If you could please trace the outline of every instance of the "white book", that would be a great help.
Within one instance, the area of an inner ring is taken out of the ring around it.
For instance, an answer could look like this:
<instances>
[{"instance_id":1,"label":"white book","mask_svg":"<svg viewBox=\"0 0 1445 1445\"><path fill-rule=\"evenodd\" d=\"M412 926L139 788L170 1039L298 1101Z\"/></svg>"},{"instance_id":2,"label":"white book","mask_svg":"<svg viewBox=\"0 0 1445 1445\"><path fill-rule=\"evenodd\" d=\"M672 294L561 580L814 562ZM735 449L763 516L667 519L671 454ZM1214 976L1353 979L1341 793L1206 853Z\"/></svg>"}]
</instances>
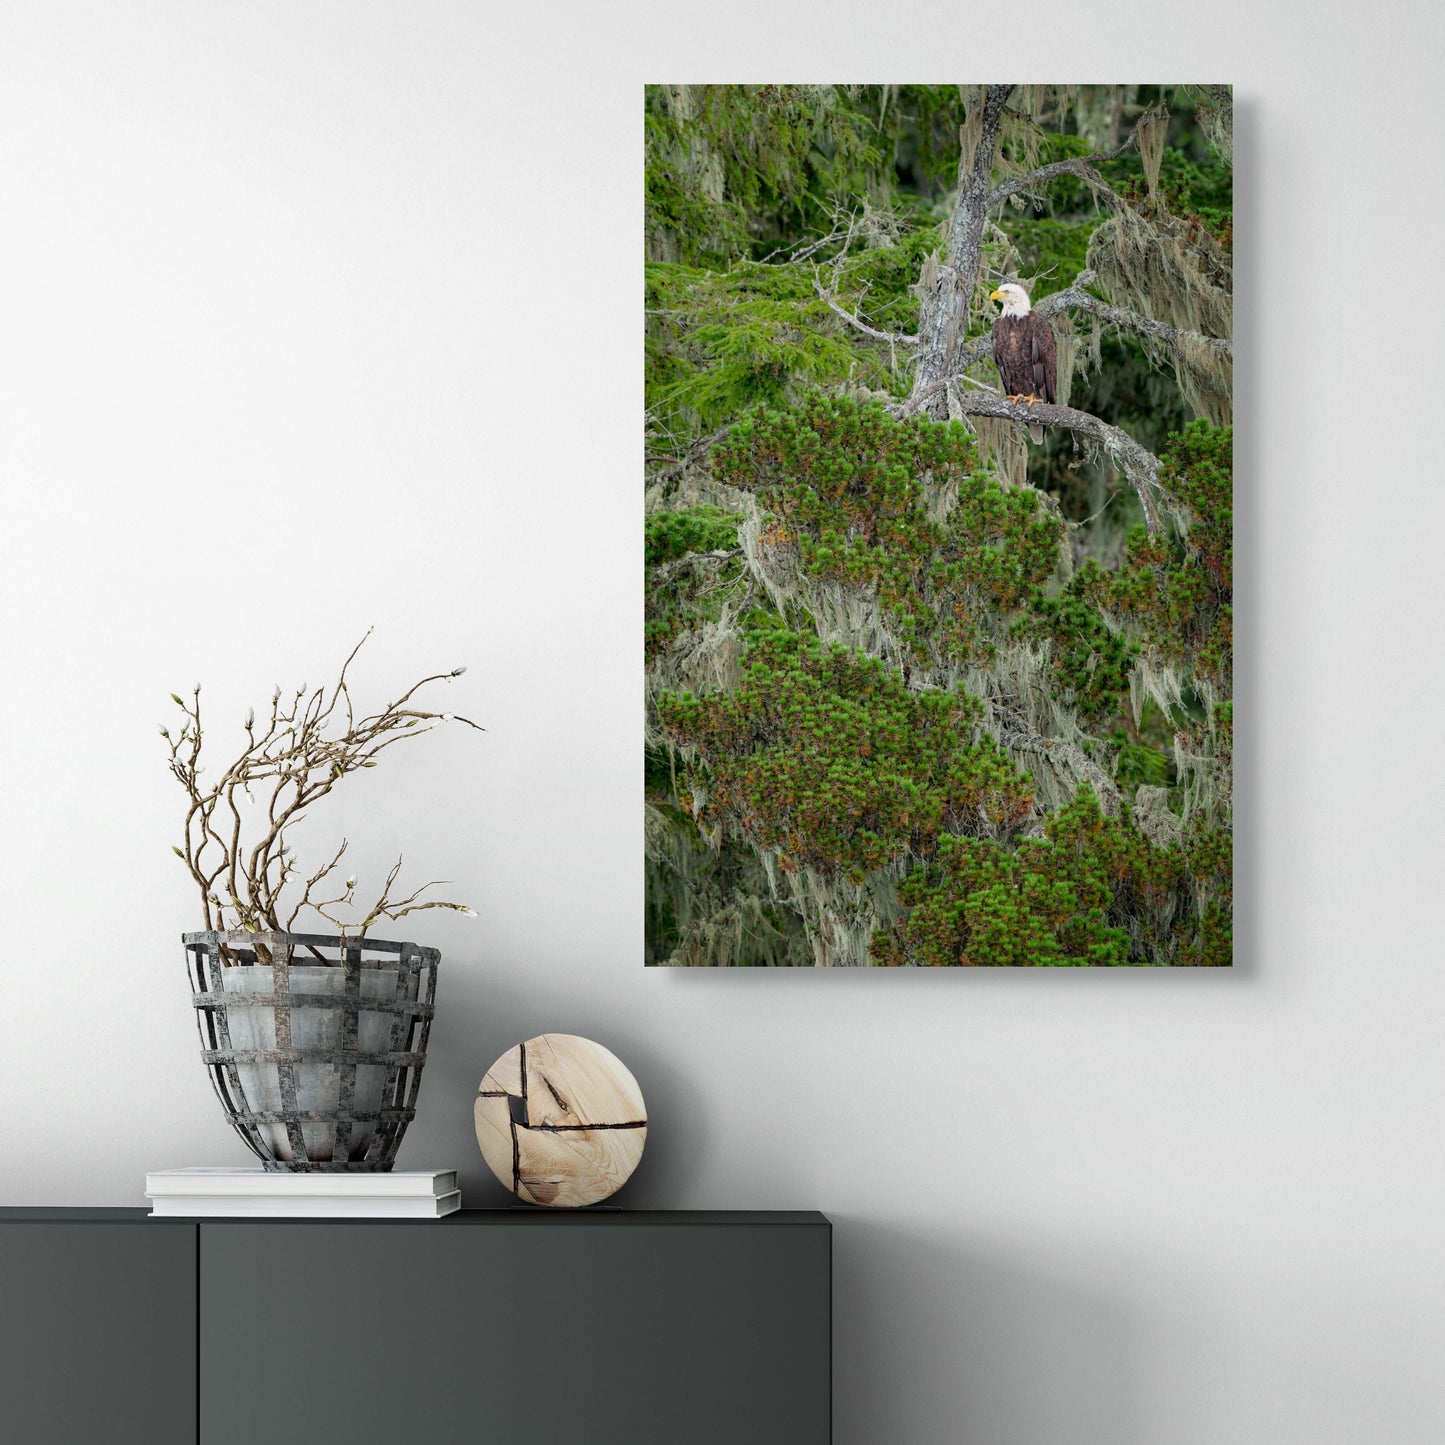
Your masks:
<instances>
[{"instance_id":1,"label":"white book","mask_svg":"<svg viewBox=\"0 0 1445 1445\"><path fill-rule=\"evenodd\" d=\"M440 1218L461 1208L456 1170L394 1171L390 1173L272 1173L258 1167L195 1167L147 1173L145 1194L152 1204L151 1217Z\"/></svg>"},{"instance_id":2,"label":"white book","mask_svg":"<svg viewBox=\"0 0 1445 1445\"><path fill-rule=\"evenodd\" d=\"M393 1171L389 1173L269 1172L259 1167L193 1167L149 1172L146 1176L146 1195L201 1197L245 1196L271 1199L379 1197L436 1198L458 1190L456 1170Z\"/></svg>"},{"instance_id":3,"label":"white book","mask_svg":"<svg viewBox=\"0 0 1445 1445\"><path fill-rule=\"evenodd\" d=\"M460 1191L454 1190L438 1196L425 1195L412 1197L402 1195L283 1197L268 1197L252 1194L214 1195L175 1195L148 1193L152 1206L150 1217L262 1218L440 1218L460 1209Z\"/></svg>"}]
</instances>

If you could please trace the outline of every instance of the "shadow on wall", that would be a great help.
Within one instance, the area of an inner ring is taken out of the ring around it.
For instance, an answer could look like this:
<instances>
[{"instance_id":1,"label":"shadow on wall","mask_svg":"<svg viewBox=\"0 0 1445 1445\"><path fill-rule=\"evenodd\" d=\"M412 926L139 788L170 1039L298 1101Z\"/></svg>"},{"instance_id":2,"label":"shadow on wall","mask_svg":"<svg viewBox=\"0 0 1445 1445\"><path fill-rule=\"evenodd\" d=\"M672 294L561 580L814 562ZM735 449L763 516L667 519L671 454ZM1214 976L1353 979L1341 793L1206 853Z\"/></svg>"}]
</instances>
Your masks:
<instances>
[{"instance_id":1,"label":"shadow on wall","mask_svg":"<svg viewBox=\"0 0 1445 1445\"><path fill-rule=\"evenodd\" d=\"M1138 1329L1121 1297L1112 1298L1018 1260L957 1238L962 1231L925 1232L834 1216L834 1439L837 1445L1053 1445L1121 1445L1136 1440L1139 1422L1130 1383L1141 1366Z\"/></svg>"},{"instance_id":2,"label":"shadow on wall","mask_svg":"<svg viewBox=\"0 0 1445 1445\"><path fill-rule=\"evenodd\" d=\"M1264 237L1269 234L1267 195L1260 183L1258 141L1262 119L1258 103L1245 99L1235 105L1234 196L1236 212L1250 218L1235 241L1236 315L1244 320L1234 335L1235 474L1235 629L1246 642L1235 654L1236 729L1235 733L1234 842L1235 909L1234 922L1234 973L1256 977L1262 970L1262 912L1264 849L1258 802L1264 785L1260 717L1274 712L1279 702L1267 697L1267 675L1262 663L1267 620L1256 599L1264 568L1266 526L1261 499L1266 485L1261 458L1264 423L1257 393L1263 374L1262 336L1254 321L1262 312L1262 278L1269 274L1262 253Z\"/></svg>"}]
</instances>

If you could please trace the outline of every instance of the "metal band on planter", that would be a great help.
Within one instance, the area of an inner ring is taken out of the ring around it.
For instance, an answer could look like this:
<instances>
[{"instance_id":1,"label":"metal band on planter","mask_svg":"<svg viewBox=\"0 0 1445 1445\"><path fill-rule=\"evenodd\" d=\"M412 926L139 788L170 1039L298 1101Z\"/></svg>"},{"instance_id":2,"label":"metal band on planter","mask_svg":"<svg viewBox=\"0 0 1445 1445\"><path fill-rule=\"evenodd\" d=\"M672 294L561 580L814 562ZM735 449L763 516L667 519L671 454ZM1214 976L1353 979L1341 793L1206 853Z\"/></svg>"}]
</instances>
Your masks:
<instances>
[{"instance_id":1,"label":"metal band on planter","mask_svg":"<svg viewBox=\"0 0 1445 1445\"><path fill-rule=\"evenodd\" d=\"M410 943L328 935L210 931L183 934L203 1059L215 1091L233 1127L270 1172L390 1172L405 1128L413 1118L433 1014L439 950Z\"/></svg>"}]
</instances>

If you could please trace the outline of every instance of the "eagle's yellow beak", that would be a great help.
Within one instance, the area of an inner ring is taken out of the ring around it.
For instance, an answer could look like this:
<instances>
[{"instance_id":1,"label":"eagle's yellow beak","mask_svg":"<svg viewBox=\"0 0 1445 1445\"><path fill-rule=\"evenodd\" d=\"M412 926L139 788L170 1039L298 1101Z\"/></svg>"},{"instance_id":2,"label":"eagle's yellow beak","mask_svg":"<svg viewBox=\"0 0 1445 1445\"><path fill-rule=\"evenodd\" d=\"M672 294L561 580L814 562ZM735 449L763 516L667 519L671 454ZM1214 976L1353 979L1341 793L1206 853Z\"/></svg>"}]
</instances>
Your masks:
<instances>
[{"instance_id":1,"label":"eagle's yellow beak","mask_svg":"<svg viewBox=\"0 0 1445 1445\"><path fill-rule=\"evenodd\" d=\"M997 301L1005 300L1006 298L1004 294L1001 290L994 290L990 295L989 299Z\"/></svg>"}]
</instances>

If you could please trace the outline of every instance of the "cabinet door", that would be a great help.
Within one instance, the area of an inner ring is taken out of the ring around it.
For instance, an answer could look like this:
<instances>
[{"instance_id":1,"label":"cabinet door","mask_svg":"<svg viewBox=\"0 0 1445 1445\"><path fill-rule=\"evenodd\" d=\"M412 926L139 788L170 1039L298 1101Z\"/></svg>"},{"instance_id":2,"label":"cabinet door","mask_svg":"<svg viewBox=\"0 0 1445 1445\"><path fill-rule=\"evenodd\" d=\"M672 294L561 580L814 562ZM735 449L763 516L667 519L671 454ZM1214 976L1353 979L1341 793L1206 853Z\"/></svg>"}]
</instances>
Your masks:
<instances>
[{"instance_id":1,"label":"cabinet door","mask_svg":"<svg viewBox=\"0 0 1445 1445\"><path fill-rule=\"evenodd\" d=\"M26 1445L130 1445L192 1445L196 1438L196 1226L143 1220L132 1222L52 1222L0 1220L0 1438Z\"/></svg>"},{"instance_id":2,"label":"cabinet door","mask_svg":"<svg viewBox=\"0 0 1445 1445\"><path fill-rule=\"evenodd\" d=\"M377 1445L412 1439L434 1445L517 1445L531 1441L609 1445L825 1445L830 1437L830 1237L826 1224L652 1225L572 1219L560 1225L333 1222L204 1223L201 1227L201 1380L203 1445L310 1445L330 1441Z\"/></svg>"}]
</instances>

